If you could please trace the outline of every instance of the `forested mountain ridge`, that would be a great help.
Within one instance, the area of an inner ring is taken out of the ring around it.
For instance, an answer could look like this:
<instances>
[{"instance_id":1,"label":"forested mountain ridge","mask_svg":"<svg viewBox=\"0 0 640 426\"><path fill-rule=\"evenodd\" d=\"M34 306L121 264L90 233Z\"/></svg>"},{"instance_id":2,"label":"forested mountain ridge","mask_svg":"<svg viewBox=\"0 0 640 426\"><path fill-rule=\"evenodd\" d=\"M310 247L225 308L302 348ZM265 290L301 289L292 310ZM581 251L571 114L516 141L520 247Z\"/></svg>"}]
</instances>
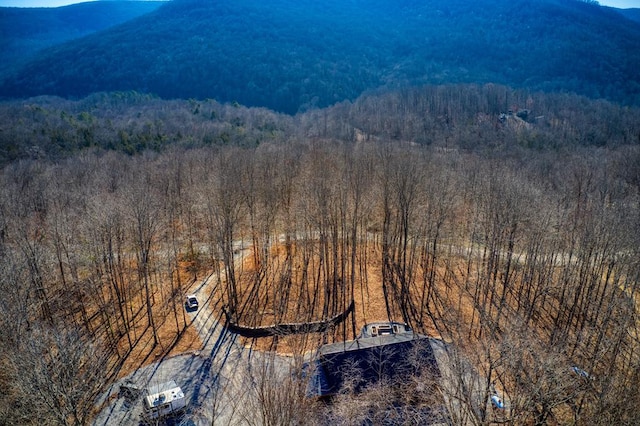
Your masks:
<instances>
[{"instance_id":1,"label":"forested mountain ridge","mask_svg":"<svg viewBox=\"0 0 640 426\"><path fill-rule=\"evenodd\" d=\"M163 3L156 1L140 1L115 0L111 1L89 2L54 8L30 8L0 7L0 75L3 75L23 64L40 50L108 28L152 11Z\"/></svg>"},{"instance_id":2,"label":"forested mountain ridge","mask_svg":"<svg viewBox=\"0 0 640 426\"><path fill-rule=\"evenodd\" d=\"M640 22L640 8L632 8L628 9L619 9L618 11L623 15L629 19L633 21Z\"/></svg>"},{"instance_id":3,"label":"forested mountain ridge","mask_svg":"<svg viewBox=\"0 0 640 426\"><path fill-rule=\"evenodd\" d=\"M591 147L616 149L622 146L638 146L640 142L640 109L621 106L611 102L569 94L548 94L492 84L480 85L459 84L416 87L364 94L352 102L345 101L323 109L314 109L292 116L261 108L249 108L234 104L222 104L213 100L166 100L134 92L97 93L79 100L46 97L0 102L0 167L19 160L36 159L59 161L86 150L117 151L131 155L151 151L161 152L176 147L186 148L231 146L254 147L297 140L337 140L350 144L362 142L389 141L403 145L416 145L477 152L492 155L516 150L554 152Z\"/></svg>"},{"instance_id":4,"label":"forested mountain ridge","mask_svg":"<svg viewBox=\"0 0 640 426\"><path fill-rule=\"evenodd\" d=\"M355 98L368 89L407 84L466 82L492 82L539 90L575 92L596 98L604 98L628 104L640 104L640 25L633 24L614 10L574 0L513 1L507 2L453 0L446 2L434 0L393 2L386 0L344 2L336 0L323 2L275 0L268 3L251 0L212 2L197 0L174 0L150 14L116 28L59 46L42 55L0 84L0 97L24 97L47 94L68 97L82 97L97 91L134 90L167 98L213 98L222 102L236 101L247 106L263 106L283 112L292 113Z\"/></svg>"}]
</instances>

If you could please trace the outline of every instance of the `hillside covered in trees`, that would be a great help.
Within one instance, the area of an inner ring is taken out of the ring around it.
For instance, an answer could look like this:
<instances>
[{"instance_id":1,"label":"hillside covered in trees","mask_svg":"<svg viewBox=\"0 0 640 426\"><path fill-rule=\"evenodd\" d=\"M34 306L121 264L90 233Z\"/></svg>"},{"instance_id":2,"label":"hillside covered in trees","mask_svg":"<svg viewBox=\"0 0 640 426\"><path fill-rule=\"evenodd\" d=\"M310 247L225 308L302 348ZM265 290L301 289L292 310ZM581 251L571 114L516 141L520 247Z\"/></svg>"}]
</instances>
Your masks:
<instances>
[{"instance_id":1,"label":"hillside covered in trees","mask_svg":"<svg viewBox=\"0 0 640 426\"><path fill-rule=\"evenodd\" d=\"M89 149L123 152L130 155L151 150L159 152L175 147L185 148L234 146L253 147L299 139L336 139L351 143L382 140L445 148L484 152L537 150L554 152L581 147L617 147L640 143L640 115L637 109L569 94L547 94L489 84L426 86L364 95L352 102L343 102L324 109L315 109L292 117L262 108L249 108L234 104L221 104L212 100L165 100L133 92L98 93L77 101L46 97L0 103L0 165L24 159L41 159L60 160Z\"/></svg>"},{"instance_id":2,"label":"hillside covered in trees","mask_svg":"<svg viewBox=\"0 0 640 426\"><path fill-rule=\"evenodd\" d=\"M633 8L629 9L621 9L620 12L626 17L631 20L635 21L640 22L640 8Z\"/></svg>"},{"instance_id":3,"label":"hillside covered in trees","mask_svg":"<svg viewBox=\"0 0 640 426\"><path fill-rule=\"evenodd\" d=\"M90 424L95 397L135 359L158 360L184 339L189 328L182 297L199 276L214 274L222 283L211 296L212 304L229 306L244 325L325 318L353 299L356 306L345 327L325 333L319 340L336 341L350 337L364 321L389 318L409 323L418 332L439 336L456 348L457 353L510 402L500 419L515 424L637 424L640 398L635 385L640 373L638 294L640 282L640 110L574 95L531 92L491 84L432 86L367 94L355 100L293 116L212 101L164 100L134 93L102 93L76 101L48 97L1 104L3 165L0 181L0 347L1 419L10 424ZM356 419L373 418L398 403L387 388L384 408L375 388L356 395L342 394L328 407L304 399L304 389L291 387L287 406L298 410L292 424L359 424ZM480 424L496 419L490 411L475 408L477 396L463 392L468 369L459 367L457 406L469 406L470 417L453 421ZM426 404L430 393L446 391L416 375L411 404ZM250 248L248 262L234 262L235 242L244 241ZM573 365L588 373L588 379L571 371ZM271 349L288 342L272 341Z\"/></svg>"},{"instance_id":4,"label":"hillside covered in trees","mask_svg":"<svg viewBox=\"0 0 640 426\"><path fill-rule=\"evenodd\" d=\"M148 13L158 8L163 3L150 1L103 1L101 2L90 2L55 8L12 8L4 7L0 8L0 76L4 76L13 71L35 56L40 51L48 47L60 44L73 39L77 39L95 32L100 31Z\"/></svg>"},{"instance_id":5,"label":"hillside covered in trees","mask_svg":"<svg viewBox=\"0 0 640 426\"><path fill-rule=\"evenodd\" d=\"M535 90L574 92L594 98L604 98L627 104L639 105L640 24L609 8L578 0L446 1L323 1L235 1L175 0L144 16L113 29L50 48L0 83L0 96L15 98L44 95L80 98L99 91L134 91L156 95L165 99L214 99L222 103L236 101L243 105L266 107L281 112L292 113L354 99L366 90L410 84L471 83L495 83Z\"/></svg>"}]
</instances>

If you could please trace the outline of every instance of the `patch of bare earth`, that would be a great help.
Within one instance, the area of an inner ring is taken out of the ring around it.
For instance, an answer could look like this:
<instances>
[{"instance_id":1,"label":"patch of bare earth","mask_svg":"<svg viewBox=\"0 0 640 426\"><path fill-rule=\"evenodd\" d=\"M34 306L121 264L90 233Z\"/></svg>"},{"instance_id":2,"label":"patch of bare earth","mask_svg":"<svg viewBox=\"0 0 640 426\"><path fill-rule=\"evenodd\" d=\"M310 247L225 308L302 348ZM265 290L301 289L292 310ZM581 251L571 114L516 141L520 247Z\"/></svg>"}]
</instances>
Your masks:
<instances>
[{"instance_id":1,"label":"patch of bare earth","mask_svg":"<svg viewBox=\"0 0 640 426\"><path fill-rule=\"evenodd\" d=\"M133 300L131 310L136 313L131 322L128 339L125 334L120 338L117 350L121 357L114 355L112 362L118 378L125 377L141 367L157 362L165 358L201 349L202 343L195 328L190 326L191 320L184 310L184 301L182 294L187 290L179 291L167 298L168 292L161 285L154 287L155 291L153 295L152 314L155 322L157 343L154 345L154 334L149 322L146 309L143 305L143 298L137 298ZM193 284L193 266L182 262L181 267L181 282ZM205 272L199 271L200 276Z\"/></svg>"},{"instance_id":2,"label":"patch of bare earth","mask_svg":"<svg viewBox=\"0 0 640 426\"><path fill-rule=\"evenodd\" d=\"M325 316L320 307L324 305L327 297L337 297L326 292L325 285L327 275L323 279L322 260L318 250L304 251L294 244L288 251L283 243L272 246L269 255L269 268L260 270L256 266L253 255L246 256L238 280L239 299L246 307L239 322L252 327L268 326L280 323L294 323L324 320L341 312L347 307L351 300L350 290L340 281L338 285L343 288L335 304L327 303L333 307ZM294 354L316 349L322 344L348 340L356 337L364 325L371 322L391 320L402 321L402 315L391 308L392 314L388 316L382 284L382 257L379 249L374 243L360 249L359 258L366 258L366 267L360 268L354 275L355 281L353 294L355 309L345 322L339 325L329 334L320 333L241 340L243 344L259 350L272 350L284 354ZM434 336L438 335L434 328L427 326L425 332ZM258 276L264 280L256 285ZM225 297L222 293L217 297Z\"/></svg>"}]
</instances>

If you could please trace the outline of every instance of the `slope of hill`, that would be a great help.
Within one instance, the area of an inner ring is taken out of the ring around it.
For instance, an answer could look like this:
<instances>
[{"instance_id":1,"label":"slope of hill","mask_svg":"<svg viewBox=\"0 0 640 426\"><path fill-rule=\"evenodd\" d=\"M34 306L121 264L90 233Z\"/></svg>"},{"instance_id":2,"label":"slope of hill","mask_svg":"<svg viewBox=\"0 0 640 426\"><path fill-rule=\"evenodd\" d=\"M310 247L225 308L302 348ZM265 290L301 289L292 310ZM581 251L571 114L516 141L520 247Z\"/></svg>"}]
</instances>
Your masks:
<instances>
[{"instance_id":1,"label":"slope of hill","mask_svg":"<svg viewBox=\"0 0 640 426\"><path fill-rule=\"evenodd\" d=\"M33 57L36 52L42 49L96 32L113 26L145 14L157 9L162 3L157 1L137 1L116 0L112 1L90 2L55 8L0 8L0 76Z\"/></svg>"},{"instance_id":2,"label":"slope of hill","mask_svg":"<svg viewBox=\"0 0 640 426\"><path fill-rule=\"evenodd\" d=\"M492 84L482 86L460 84L417 87L363 95L352 102L342 102L327 108L310 110L292 117L263 108L249 108L207 100L164 100L135 92L97 93L80 100L46 97L0 102L0 169L12 163L30 159L63 160L88 150L115 151L133 155L145 152L198 147L225 146L247 147L268 146L292 140L329 140L347 143L392 141L400 146L431 145L445 150L483 152L490 156L507 151L550 151L554 153L578 148L595 147L614 149L628 145L640 145L640 108L629 108L606 101L568 94L535 93ZM640 161L637 167L633 167L629 179L640 183ZM513 114L500 113L512 108Z\"/></svg>"},{"instance_id":3,"label":"slope of hill","mask_svg":"<svg viewBox=\"0 0 640 426\"><path fill-rule=\"evenodd\" d=\"M265 106L279 111L291 113L356 97L366 90L382 86L452 82L493 82L552 91L569 91L624 103L640 104L640 25L632 24L614 10L574 0L556 0L495 2L491 0L412 1L370 0L328 0L324 2L276 0L267 3L255 0L209 2L201 0L176 0L133 22L53 48L5 80L0 87L0 97L24 97L42 94L79 97L98 91L136 90L168 98L214 98L221 102L234 101L251 106Z\"/></svg>"},{"instance_id":4,"label":"slope of hill","mask_svg":"<svg viewBox=\"0 0 640 426\"><path fill-rule=\"evenodd\" d=\"M619 9L619 12L623 15L629 19L640 23L640 8L631 8L629 9Z\"/></svg>"}]
</instances>

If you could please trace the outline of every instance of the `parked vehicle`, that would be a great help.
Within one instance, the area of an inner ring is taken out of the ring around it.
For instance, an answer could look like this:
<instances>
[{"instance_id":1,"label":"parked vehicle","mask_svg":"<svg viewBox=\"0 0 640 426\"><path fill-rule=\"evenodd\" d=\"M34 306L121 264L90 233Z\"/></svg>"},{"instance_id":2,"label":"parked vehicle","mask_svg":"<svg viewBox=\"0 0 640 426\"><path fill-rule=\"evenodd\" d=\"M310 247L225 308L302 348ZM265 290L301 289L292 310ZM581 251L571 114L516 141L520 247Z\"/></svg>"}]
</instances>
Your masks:
<instances>
[{"instance_id":1,"label":"parked vehicle","mask_svg":"<svg viewBox=\"0 0 640 426\"><path fill-rule=\"evenodd\" d=\"M191 294L193 295L187 295L185 305L188 310L197 310L199 306L198 301L195 295Z\"/></svg>"},{"instance_id":2,"label":"parked vehicle","mask_svg":"<svg viewBox=\"0 0 640 426\"><path fill-rule=\"evenodd\" d=\"M497 393L494 393L491 397L490 399L493 407L496 409L502 410L506 408L504 402Z\"/></svg>"}]
</instances>

